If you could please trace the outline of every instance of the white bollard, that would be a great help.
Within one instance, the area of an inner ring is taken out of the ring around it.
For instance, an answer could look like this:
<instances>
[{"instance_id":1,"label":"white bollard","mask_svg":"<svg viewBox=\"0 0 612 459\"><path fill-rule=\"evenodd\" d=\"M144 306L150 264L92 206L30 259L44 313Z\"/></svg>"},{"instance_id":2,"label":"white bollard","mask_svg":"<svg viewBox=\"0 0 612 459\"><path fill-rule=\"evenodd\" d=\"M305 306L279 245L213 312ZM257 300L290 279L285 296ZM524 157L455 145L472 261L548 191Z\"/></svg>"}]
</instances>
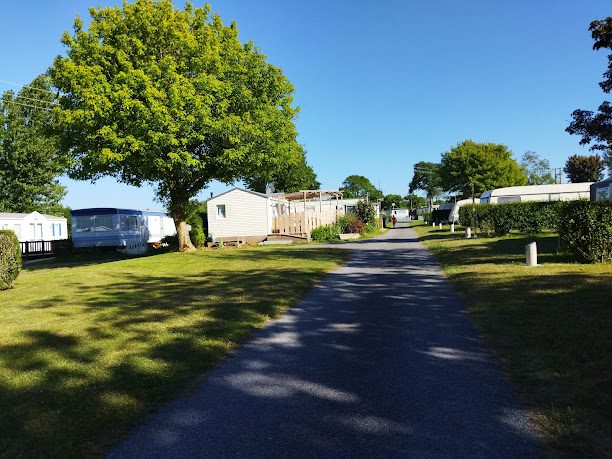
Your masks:
<instances>
[{"instance_id":1,"label":"white bollard","mask_svg":"<svg viewBox=\"0 0 612 459\"><path fill-rule=\"evenodd\" d=\"M453 223L451 223L450 230L451 233L454 233L455 231L455 224Z\"/></svg>"},{"instance_id":2,"label":"white bollard","mask_svg":"<svg viewBox=\"0 0 612 459\"><path fill-rule=\"evenodd\" d=\"M432 222L432 227L435 227L435 222Z\"/></svg>"},{"instance_id":3,"label":"white bollard","mask_svg":"<svg viewBox=\"0 0 612 459\"><path fill-rule=\"evenodd\" d=\"M471 231L471 227L467 227L466 230L465 235L466 239L471 239L472 236Z\"/></svg>"},{"instance_id":4,"label":"white bollard","mask_svg":"<svg viewBox=\"0 0 612 459\"><path fill-rule=\"evenodd\" d=\"M442 229L442 223L439 223L439 229Z\"/></svg>"},{"instance_id":5,"label":"white bollard","mask_svg":"<svg viewBox=\"0 0 612 459\"><path fill-rule=\"evenodd\" d=\"M536 242L531 242L533 243L530 243L525 246L526 250L526 266L530 267L534 266L538 266L537 259L537 246Z\"/></svg>"}]
</instances>

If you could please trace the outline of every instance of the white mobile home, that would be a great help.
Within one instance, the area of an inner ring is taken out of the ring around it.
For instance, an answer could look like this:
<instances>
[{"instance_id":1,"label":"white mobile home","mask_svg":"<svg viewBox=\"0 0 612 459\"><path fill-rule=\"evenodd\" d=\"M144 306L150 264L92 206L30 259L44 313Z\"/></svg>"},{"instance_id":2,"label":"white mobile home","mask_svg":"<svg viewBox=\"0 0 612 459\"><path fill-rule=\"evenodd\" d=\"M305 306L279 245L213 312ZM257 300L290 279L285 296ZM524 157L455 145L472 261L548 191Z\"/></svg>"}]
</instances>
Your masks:
<instances>
[{"instance_id":1,"label":"white mobile home","mask_svg":"<svg viewBox=\"0 0 612 459\"><path fill-rule=\"evenodd\" d=\"M260 242L266 239L272 232L272 218L276 215L278 205L283 205L278 197L238 188L234 188L228 191L207 200L208 232L213 241L243 240L249 242Z\"/></svg>"},{"instance_id":2,"label":"white mobile home","mask_svg":"<svg viewBox=\"0 0 612 459\"><path fill-rule=\"evenodd\" d=\"M471 198L465 199L454 202L444 203L439 206L437 210L443 211L444 210L448 210L449 212L448 216L445 220L449 223L457 223L459 220L459 211L460 207L470 204L474 202ZM481 202L476 198L475 202L477 203Z\"/></svg>"},{"instance_id":3,"label":"white mobile home","mask_svg":"<svg viewBox=\"0 0 612 459\"><path fill-rule=\"evenodd\" d=\"M13 230L16 234L20 242L64 240L68 238L67 219L63 217L41 214L35 211L31 213L0 213L0 229L6 229Z\"/></svg>"},{"instance_id":4,"label":"white mobile home","mask_svg":"<svg viewBox=\"0 0 612 459\"><path fill-rule=\"evenodd\" d=\"M515 202L538 201L566 201L584 199L589 199L591 182L577 183L523 186L507 187L483 192L480 198L480 203L494 203Z\"/></svg>"}]
</instances>

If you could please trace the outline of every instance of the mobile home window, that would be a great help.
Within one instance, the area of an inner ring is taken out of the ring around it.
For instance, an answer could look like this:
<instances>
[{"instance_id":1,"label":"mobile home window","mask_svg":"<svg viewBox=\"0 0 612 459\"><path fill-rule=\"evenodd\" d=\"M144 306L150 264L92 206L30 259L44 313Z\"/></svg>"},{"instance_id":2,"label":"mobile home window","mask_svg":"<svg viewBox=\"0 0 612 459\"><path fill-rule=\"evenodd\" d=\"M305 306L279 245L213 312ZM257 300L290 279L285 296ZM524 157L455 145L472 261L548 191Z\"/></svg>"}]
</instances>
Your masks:
<instances>
[{"instance_id":1,"label":"mobile home window","mask_svg":"<svg viewBox=\"0 0 612 459\"><path fill-rule=\"evenodd\" d=\"M55 225L53 222L51 225L52 232L52 236L53 236L57 235L55 233Z\"/></svg>"},{"instance_id":2,"label":"mobile home window","mask_svg":"<svg viewBox=\"0 0 612 459\"><path fill-rule=\"evenodd\" d=\"M217 219L225 219L226 217L226 206L224 205L217 205L216 208L216 215Z\"/></svg>"}]
</instances>

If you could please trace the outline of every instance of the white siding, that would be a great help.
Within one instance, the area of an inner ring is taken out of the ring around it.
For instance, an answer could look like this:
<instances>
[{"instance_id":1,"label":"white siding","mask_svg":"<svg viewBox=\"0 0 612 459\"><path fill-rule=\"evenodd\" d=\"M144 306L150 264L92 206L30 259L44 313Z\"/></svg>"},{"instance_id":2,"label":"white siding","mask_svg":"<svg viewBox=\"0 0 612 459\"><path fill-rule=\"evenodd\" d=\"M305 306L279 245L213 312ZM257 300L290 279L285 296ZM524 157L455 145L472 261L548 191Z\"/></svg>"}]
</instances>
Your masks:
<instances>
[{"instance_id":1,"label":"white siding","mask_svg":"<svg viewBox=\"0 0 612 459\"><path fill-rule=\"evenodd\" d=\"M67 221L65 217L60 217L43 215L37 212L18 217L16 216L0 215L0 229L7 229L15 231L20 242L43 240L47 241L52 240L62 240L68 238Z\"/></svg>"},{"instance_id":2,"label":"white siding","mask_svg":"<svg viewBox=\"0 0 612 459\"><path fill-rule=\"evenodd\" d=\"M263 196L239 189L235 189L207 201L208 223L208 230L210 235L215 239L240 236L244 237L253 236L267 236L270 232L270 219L268 207L268 198ZM226 218L217 218L217 205L225 205Z\"/></svg>"}]
</instances>

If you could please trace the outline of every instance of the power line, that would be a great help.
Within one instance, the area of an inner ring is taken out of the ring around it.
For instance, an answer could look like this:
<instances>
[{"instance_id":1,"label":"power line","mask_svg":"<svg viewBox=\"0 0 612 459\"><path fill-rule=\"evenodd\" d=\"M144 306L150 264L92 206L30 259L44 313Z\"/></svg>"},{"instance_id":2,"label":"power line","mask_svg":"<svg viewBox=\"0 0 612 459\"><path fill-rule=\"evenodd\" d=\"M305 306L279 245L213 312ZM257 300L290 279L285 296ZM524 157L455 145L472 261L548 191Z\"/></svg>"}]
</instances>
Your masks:
<instances>
[{"instance_id":1,"label":"power line","mask_svg":"<svg viewBox=\"0 0 612 459\"><path fill-rule=\"evenodd\" d=\"M45 103L55 105L59 105L59 103L52 101L47 101L45 100L32 98L20 95L19 93L16 97L17 98L26 99L31 101Z\"/></svg>"},{"instance_id":2,"label":"power line","mask_svg":"<svg viewBox=\"0 0 612 459\"><path fill-rule=\"evenodd\" d=\"M23 84L6 80L0 79L0 82L26 88L32 88L30 89L46 92L53 94L55 94L55 92L53 91L35 87L30 85Z\"/></svg>"},{"instance_id":3,"label":"power line","mask_svg":"<svg viewBox=\"0 0 612 459\"><path fill-rule=\"evenodd\" d=\"M23 106L27 107L36 108L48 111L52 111L52 108L50 107L44 107L33 105L20 103L13 100L9 100L4 103L8 103Z\"/></svg>"}]
</instances>

